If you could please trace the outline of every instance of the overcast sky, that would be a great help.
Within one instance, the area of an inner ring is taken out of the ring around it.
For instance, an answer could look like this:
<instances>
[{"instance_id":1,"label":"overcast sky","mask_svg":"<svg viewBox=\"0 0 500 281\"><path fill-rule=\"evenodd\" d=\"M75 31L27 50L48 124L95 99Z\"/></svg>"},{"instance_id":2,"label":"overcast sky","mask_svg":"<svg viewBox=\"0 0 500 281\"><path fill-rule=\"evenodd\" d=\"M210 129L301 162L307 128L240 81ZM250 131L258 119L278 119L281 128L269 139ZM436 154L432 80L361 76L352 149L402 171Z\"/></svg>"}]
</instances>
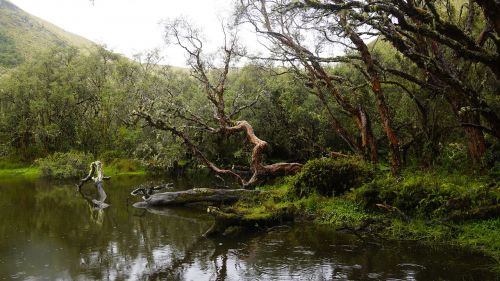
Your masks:
<instances>
[{"instance_id":1,"label":"overcast sky","mask_svg":"<svg viewBox=\"0 0 500 281\"><path fill-rule=\"evenodd\" d=\"M185 16L190 19L203 29L206 38L213 44L221 42L220 23L220 18L227 18L232 9L233 0L99 0L95 0L93 4L88 0L9 0L27 12L52 23L70 32L80 35L97 43L107 45L108 49L129 56L155 48L164 46L162 35L162 29L159 23L163 20L180 16ZM164 62L175 66L184 66L185 57L180 50L168 49Z\"/></svg>"}]
</instances>

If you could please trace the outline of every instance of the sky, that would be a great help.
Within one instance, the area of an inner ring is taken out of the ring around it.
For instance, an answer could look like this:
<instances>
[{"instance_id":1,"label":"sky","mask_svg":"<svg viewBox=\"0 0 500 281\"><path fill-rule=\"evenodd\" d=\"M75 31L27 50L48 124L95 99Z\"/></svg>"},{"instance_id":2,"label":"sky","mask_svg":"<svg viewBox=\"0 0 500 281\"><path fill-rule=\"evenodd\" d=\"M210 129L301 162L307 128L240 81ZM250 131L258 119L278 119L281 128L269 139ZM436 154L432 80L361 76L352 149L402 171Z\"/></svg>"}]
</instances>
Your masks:
<instances>
[{"instance_id":1,"label":"sky","mask_svg":"<svg viewBox=\"0 0 500 281\"><path fill-rule=\"evenodd\" d=\"M176 66L185 66L185 57L181 50L170 47L166 49L163 39L161 21L182 16L186 17L196 25L202 28L209 47L213 48L222 41L220 20L229 16L233 6L233 0L96 0L92 1L88 0L9 0L14 4L31 14L50 22L70 32L77 34L100 44L104 44L112 51L131 57L138 53L144 53L154 48L163 48L164 63ZM252 35L246 34L248 42Z\"/></svg>"}]
</instances>

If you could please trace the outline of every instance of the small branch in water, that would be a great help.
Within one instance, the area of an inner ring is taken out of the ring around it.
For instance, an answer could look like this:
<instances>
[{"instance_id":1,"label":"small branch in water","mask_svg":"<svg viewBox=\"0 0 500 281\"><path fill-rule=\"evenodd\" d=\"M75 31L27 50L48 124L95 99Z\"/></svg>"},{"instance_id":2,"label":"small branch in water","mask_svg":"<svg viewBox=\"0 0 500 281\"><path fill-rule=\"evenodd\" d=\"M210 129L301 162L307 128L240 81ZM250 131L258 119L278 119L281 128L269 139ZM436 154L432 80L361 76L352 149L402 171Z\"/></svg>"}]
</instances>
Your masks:
<instances>
[{"instance_id":1,"label":"small branch in water","mask_svg":"<svg viewBox=\"0 0 500 281\"><path fill-rule=\"evenodd\" d=\"M147 200L155 193L163 189L170 189L173 187L173 183L166 183L168 184L157 185L159 186L143 187L141 186L133 190L130 194L134 196L136 196L142 194L143 196L142 195L143 200Z\"/></svg>"}]
</instances>

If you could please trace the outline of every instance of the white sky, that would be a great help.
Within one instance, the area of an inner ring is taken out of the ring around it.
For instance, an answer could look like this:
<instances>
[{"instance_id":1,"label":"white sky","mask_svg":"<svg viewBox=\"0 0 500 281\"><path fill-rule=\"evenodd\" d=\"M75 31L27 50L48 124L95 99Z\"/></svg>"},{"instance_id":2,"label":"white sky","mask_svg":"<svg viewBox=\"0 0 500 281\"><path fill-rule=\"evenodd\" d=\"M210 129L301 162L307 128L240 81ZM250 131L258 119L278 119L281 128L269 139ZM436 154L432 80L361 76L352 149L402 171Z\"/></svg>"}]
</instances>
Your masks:
<instances>
[{"instance_id":1,"label":"white sky","mask_svg":"<svg viewBox=\"0 0 500 281\"><path fill-rule=\"evenodd\" d=\"M95 0L93 5L90 0L9 0L13 3L29 13L52 23L68 31L80 35L97 43L107 45L108 49L131 57L135 54L159 47L164 47L162 28L160 24L162 20L174 18L180 16L185 16L197 25L203 29L208 44L214 46L222 43L222 38L220 24L220 18L226 18L230 15L233 5L232 0ZM180 50L170 48L166 50L164 63L177 66L185 66L185 56ZM245 38L253 37L246 33Z\"/></svg>"}]
</instances>

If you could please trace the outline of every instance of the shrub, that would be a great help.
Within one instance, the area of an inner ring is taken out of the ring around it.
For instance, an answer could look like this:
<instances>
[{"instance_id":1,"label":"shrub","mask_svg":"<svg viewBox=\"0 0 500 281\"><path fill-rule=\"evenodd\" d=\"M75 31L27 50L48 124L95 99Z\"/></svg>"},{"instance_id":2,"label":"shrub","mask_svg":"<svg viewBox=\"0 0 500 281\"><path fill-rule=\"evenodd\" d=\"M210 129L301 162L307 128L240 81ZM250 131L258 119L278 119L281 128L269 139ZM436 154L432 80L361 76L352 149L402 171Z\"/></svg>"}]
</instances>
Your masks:
<instances>
[{"instance_id":1,"label":"shrub","mask_svg":"<svg viewBox=\"0 0 500 281\"><path fill-rule=\"evenodd\" d=\"M300 173L294 176L291 181L291 191L295 196L302 197L317 193L324 196L340 195L352 188L359 186L373 175L373 170L371 165L366 163L359 159L355 158L344 158L338 159L322 158L309 161L305 164Z\"/></svg>"},{"instance_id":2,"label":"shrub","mask_svg":"<svg viewBox=\"0 0 500 281\"><path fill-rule=\"evenodd\" d=\"M378 178L356 190L353 193L354 198L364 206L370 208L374 208L376 204L387 204L397 208L405 214L420 217L444 217L457 212L465 212L475 209L494 205L498 204L500 197L500 190L496 184L489 184L479 181L471 181L463 177L457 177L441 175L425 174L418 174L405 177L402 181L398 181L391 176Z\"/></svg>"},{"instance_id":3,"label":"shrub","mask_svg":"<svg viewBox=\"0 0 500 281\"><path fill-rule=\"evenodd\" d=\"M124 157L124 153L120 151L114 150L107 150L100 154L100 160L106 163L110 163L114 160L116 159L120 159Z\"/></svg>"},{"instance_id":4,"label":"shrub","mask_svg":"<svg viewBox=\"0 0 500 281\"><path fill-rule=\"evenodd\" d=\"M22 161L13 157L0 157L0 169L13 169L25 167L27 165L24 163L22 163Z\"/></svg>"},{"instance_id":5,"label":"shrub","mask_svg":"<svg viewBox=\"0 0 500 281\"><path fill-rule=\"evenodd\" d=\"M458 143L450 143L443 147L442 152L440 156L442 164L446 166L450 166L455 167L460 164L464 163L463 159L467 159L467 150L464 144Z\"/></svg>"},{"instance_id":6,"label":"shrub","mask_svg":"<svg viewBox=\"0 0 500 281\"><path fill-rule=\"evenodd\" d=\"M138 170L141 168L139 162L131 159L114 159L109 165L111 168L115 170L115 172L133 172Z\"/></svg>"},{"instance_id":7,"label":"shrub","mask_svg":"<svg viewBox=\"0 0 500 281\"><path fill-rule=\"evenodd\" d=\"M80 152L70 151L72 152L61 153L63 152L57 152L44 158L36 160L36 164L40 167L42 177L59 179L76 178L83 177L88 171L89 165L93 160L93 155L87 154Z\"/></svg>"}]
</instances>

